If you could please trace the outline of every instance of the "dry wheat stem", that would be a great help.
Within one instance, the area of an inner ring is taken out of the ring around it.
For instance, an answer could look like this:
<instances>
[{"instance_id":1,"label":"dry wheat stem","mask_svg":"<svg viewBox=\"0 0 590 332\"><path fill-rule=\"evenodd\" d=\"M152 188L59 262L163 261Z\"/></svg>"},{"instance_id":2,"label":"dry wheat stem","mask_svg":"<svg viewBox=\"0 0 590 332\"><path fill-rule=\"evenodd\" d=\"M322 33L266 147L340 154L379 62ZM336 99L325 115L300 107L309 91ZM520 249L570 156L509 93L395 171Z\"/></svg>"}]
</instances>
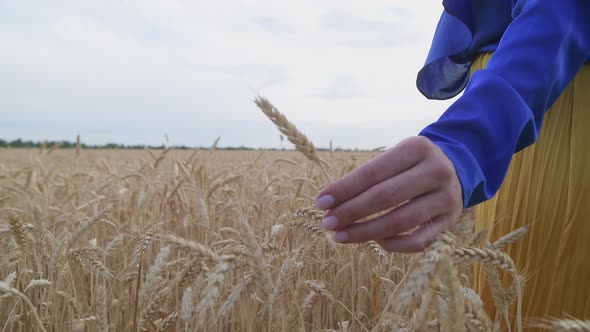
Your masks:
<instances>
[{"instance_id":1,"label":"dry wheat stem","mask_svg":"<svg viewBox=\"0 0 590 332\"><path fill-rule=\"evenodd\" d=\"M0 293L4 293L6 295L11 296L15 296L22 300L26 304L30 311L28 311L32 314L33 318L37 324L39 329L42 331L46 331L46 330L39 316L36 308L31 302L28 297L19 291L3 281L0 281Z\"/></svg>"}]
</instances>

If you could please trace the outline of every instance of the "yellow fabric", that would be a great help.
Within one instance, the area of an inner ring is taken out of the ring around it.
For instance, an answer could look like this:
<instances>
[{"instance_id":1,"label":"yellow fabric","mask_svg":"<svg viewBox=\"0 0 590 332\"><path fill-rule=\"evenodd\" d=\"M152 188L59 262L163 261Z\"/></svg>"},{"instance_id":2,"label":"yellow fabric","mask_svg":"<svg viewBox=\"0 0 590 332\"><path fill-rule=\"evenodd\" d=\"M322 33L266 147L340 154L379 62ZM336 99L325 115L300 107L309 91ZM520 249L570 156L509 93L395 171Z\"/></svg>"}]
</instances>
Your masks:
<instances>
[{"instance_id":1,"label":"yellow fabric","mask_svg":"<svg viewBox=\"0 0 590 332\"><path fill-rule=\"evenodd\" d=\"M476 229L490 228L488 239L492 242L513 230L525 225L529 226L529 233L518 242L508 246L505 251L512 257L519 272L524 273L526 280L524 289L522 311L526 329L526 321L538 318L565 318L569 315L577 318L590 319L590 65L585 65L558 100L547 113L537 143L515 154L506 177L498 193L490 200L476 206ZM475 266L474 283L486 305L487 311L495 315L492 296L487 286L485 277L479 277L479 266ZM483 69L492 54L486 54L479 57L473 66L472 71ZM516 305L512 305L510 315L512 330L515 331ZM504 287L509 286L511 278L506 274L500 274Z\"/></svg>"}]
</instances>

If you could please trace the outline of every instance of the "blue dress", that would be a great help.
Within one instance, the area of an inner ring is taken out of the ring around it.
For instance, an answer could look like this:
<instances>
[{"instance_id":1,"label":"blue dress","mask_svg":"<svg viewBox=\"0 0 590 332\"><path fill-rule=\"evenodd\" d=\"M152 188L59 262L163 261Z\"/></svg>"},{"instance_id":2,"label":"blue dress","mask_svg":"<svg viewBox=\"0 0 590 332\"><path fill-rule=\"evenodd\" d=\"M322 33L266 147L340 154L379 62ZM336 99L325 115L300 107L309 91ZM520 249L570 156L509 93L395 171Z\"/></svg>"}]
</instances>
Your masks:
<instances>
[{"instance_id":1,"label":"blue dress","mask_svg":"<svg viewBox=\"0 0 590 332\"><path fill-rule=\"evenodd\" d=\"M417 83L418 89L429 99L448 99L465 90L462 96L434 123L423 129L420 133L442 149L453 163L462 186L464 207L469 207L489 199L497 192L505 176L513 154L534 143L538 136L545 112L557 99L584 64L590 60L590 0L443 0L444 11L440 19L425 66L418 72ZM495 52L485 70L477 71L469 78L470 65L480 52Z\"/></svg>"}]
</instances>

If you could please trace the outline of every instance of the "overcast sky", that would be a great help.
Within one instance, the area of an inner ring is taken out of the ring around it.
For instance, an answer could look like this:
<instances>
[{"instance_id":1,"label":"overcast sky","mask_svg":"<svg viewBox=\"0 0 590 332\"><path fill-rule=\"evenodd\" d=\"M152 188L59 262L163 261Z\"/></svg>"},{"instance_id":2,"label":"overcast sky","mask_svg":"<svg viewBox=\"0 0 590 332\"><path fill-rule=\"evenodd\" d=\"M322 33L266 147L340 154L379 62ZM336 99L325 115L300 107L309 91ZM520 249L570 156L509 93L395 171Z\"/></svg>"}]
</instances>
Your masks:
<instances>
[{"instance_id":1,"label":"overcast sky","mask_svg":"<svg viewBox=\"0 0 590 332\"><path fill-rule=\"evenodd\" d=\"M404 137L415 134L427 124L437 119L450 103L425 100L415 88L416 73L423 65L442 6L439 1L425 0L403 1L397 0L363 1L353 0L249 1L245 0L139 1L118 0L114 1L4 1L0 2L0 139L20 138L37 140L74 139L78 131L85 143L163 144L166 132L172 145L208 146L220 135L220 146L278 147L280 143L277 130L251 102L257 93L267 97L318 146L326 147L331 139L336 147L369 148L393 145Z\"/></svg>"}]
</instances>

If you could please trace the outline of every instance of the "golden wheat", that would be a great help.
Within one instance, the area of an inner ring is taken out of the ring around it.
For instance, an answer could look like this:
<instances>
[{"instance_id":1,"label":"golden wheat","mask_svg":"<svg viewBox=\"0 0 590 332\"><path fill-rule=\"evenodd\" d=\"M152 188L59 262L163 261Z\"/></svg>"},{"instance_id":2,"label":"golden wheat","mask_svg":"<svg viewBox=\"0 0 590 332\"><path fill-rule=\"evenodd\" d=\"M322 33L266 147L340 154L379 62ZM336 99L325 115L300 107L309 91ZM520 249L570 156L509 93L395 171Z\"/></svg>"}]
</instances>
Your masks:
<instances>
[{"instance_id":1,"label":"golden wheat","mask_svg":"<svg viewBox=\"0 0 590 332\"><path fill-rule=\"evenodd\" d=\"M314 195L325 183L327 175L317 171L326 166L321 157L328 161L330 171L345 173L371 157L372 153L319 152L271 105L260 98L260 103L284 128L286 138L292 138L306 156L294 152L198 151L157 150L135 151L84 150L80 155L56 148L49 153L26 150L3 150L0 154L0 278L0 318L5 331L28 330L77 331L87 330L181 331L386 331L437 331L445 328L472 331L492 331L505 324L507 308L518 304L524 280L502 248L525 234L522 228L497 241L480 246L488 232L473 233L473 219L464 222L456 233L443 235L424 253L410 255L390 254L373 242L360 245L336 245L319 225L324 213L312 207ZM470 267L475 260L483 265L500 316L489 318L477 294L470 287ZM506 288L494 282L499 268L513 275L512 284ZM584 326L585 322L563 321L560 326ZM559 330L557 322L542 326Z\"/></svg>"}]
</instances>

